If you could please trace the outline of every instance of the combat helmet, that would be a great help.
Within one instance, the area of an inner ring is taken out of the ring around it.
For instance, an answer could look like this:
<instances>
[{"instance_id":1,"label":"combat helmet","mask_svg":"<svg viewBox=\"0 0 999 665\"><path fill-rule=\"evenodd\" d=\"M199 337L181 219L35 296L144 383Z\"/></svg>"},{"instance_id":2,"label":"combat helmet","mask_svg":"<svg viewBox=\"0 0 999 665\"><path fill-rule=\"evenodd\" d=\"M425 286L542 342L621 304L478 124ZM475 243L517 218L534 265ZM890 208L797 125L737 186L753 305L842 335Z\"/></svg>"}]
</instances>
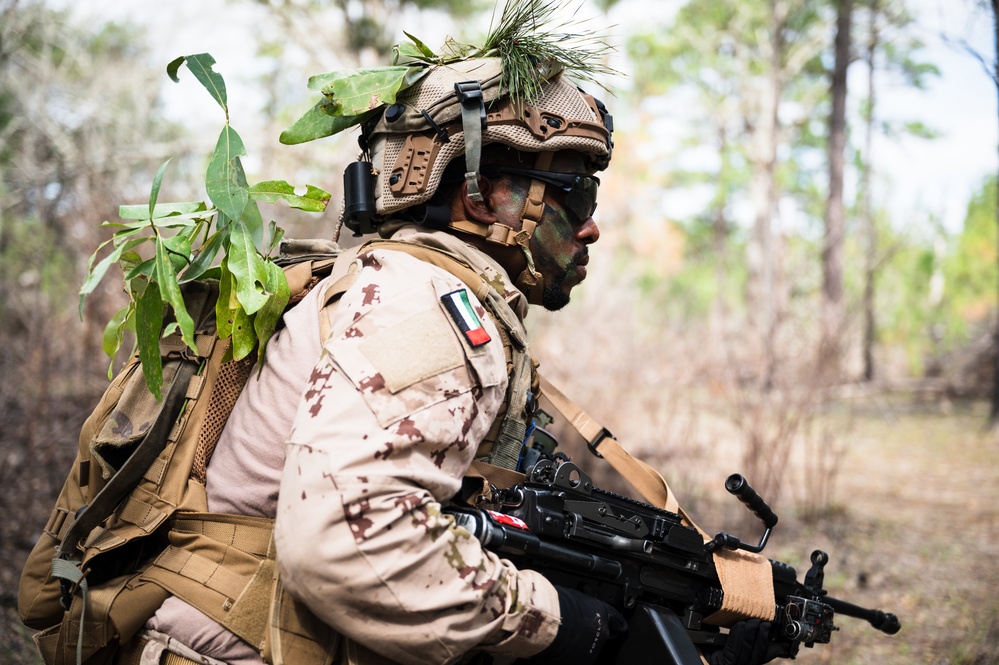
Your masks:
<instances>
[{"instance_id":1,"label":"combat helmet","mask_svg":"<svg viewBox=\"0 0 999 665\"><path fill-rule=\"evenodd\" d=\"M607 47L601 40L581 41L592 33L577 33L575 41L549 27L556 11L565 9L565 1L507 0L497 28L490 31L482 48L448 41L438 55L417 39L395 47L392 66L320 75L310 79L309 86L325 96L310 112L281 136L284 143L295 143L333 134L359 124L361 156L345 170L342 223L358 235L375 232L387 219L398 217L433 228L447 228L476 235L497 244L523 247L529 268L516 280L531 298L541 290L540 276L534 269L528 243L543 210L544 181L533 179L519 232L501 225L451 219L447 212L435 208L433 199L445 173L460 167L471 198L482 200L477 186L483 147L498 143L535 157L534 169L546 171L554 153L571 149L586 156L593 171L605 169L612 154L612 119L604 104L572 83L569 76L591 80L594 74L610 72L591 44Z\"/></svg>"}]
</instances>

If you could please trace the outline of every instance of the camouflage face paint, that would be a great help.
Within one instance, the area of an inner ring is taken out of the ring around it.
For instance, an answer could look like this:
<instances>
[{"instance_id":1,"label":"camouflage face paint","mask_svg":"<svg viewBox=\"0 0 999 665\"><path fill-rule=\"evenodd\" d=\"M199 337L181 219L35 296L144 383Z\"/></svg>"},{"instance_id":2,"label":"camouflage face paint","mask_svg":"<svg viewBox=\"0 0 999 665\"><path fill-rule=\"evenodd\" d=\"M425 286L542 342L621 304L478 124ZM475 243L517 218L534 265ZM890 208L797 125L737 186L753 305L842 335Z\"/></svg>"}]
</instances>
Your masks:
<instances>
[{"instance_id":1,"label":"camouflage face paint","mask_svg":"<svg viewBox=\"0 0 999 665\"><path fill-rule=\"evenodd\" d=\"M569 302L569 291L586 277L585 264L588 260L588 251L586 245L580 243L576 236L580 226L565 208L553 206L546 202L544 215L533 236L530 245L537 270L544 276L544 290L542 303L545 308L552 311L560 309Z\"/></svg>"}]
</instances>

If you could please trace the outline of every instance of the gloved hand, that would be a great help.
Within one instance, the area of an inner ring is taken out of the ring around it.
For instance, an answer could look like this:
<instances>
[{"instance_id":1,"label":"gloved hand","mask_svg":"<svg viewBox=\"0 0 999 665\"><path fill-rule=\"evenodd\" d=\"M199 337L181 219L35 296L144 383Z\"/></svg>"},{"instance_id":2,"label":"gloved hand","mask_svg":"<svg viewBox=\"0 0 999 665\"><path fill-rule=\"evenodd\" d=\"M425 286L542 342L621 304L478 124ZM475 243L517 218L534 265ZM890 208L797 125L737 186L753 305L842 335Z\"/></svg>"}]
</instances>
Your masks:
<instances>
[{"instance_id":1,"label":"gloved hand","mask_svg":"<svg viewBox=\"0 0 999 665\"><path fill-rule=\"evenodd\" d=\"M561 623L554 641L544 650L530 659L529 663L541 665L591 665L595 663L607 641L619 635L627 630L627 621L614 607L596 598L572 589L556 586L560 605Z\"/></svg>"},{"instance_id":2,"label":"gloved hand","mask_svg":"<svg viewBox=\"0 0 999 665\"><path fill-rule=\"evenodd\" d=\"M709 665L762 665L770 660L775 656L768 654L770 622L765 622L758 619L749 619L733 623L724 647L720 647L710 653L703 653Z\"/></svg>"}]
</instances>

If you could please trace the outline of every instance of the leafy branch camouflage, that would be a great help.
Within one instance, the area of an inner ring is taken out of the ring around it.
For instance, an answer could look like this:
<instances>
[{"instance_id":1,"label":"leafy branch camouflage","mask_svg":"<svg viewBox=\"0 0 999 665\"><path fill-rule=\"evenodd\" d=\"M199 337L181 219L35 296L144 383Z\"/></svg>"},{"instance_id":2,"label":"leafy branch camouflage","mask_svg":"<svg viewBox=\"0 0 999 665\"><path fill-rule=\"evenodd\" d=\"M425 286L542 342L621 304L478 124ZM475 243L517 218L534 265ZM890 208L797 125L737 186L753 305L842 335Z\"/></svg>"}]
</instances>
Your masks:
<instances>
[{"instance_id":1,"label":"leafy branch camouflage","mask_svg":"<svg viewBox=\"0 0 999 665\"><path fill-rule=\"evenodd\" d=\"M596 75L617 73L603 63L607 53L613 50L594 30L575 31L575 12L569 9L577 0L507 0L496 25L492 26L481 47L465 44L448 38L438 54L410 33L404 33L409 41L394 46L392 65L321 74L310 78L309 89L321 92L324 97L301 118L281 134L281 143L297 144L333 135L367 120L383 107L395 103L397 95L419 81L432 67L474 58L500 57L502 62L502 85L517 105L536 102L544 82L564 71L572 73L579 79L596 82ZM569 20L555 21L557 14L569 11Z\"/></svg>"},{"instance_id":2,"label":"leafy branch camouflage","mask_svg":"<svg viewBox=\"0 0 999 665\"><path fill-rule=\"evenodd\" d=\"M225 112L225 122L205 173L205 188L209 201L161 203L157 200L169 159L160 167L153 180L148 205L122 205L118 213L121 220L102 224L118 230L90 256L87 275L80 291L81 315L84 298L94 290L114 263L120 266L130 302L107 323L102 348L113 360L120 349L126 331L133 331L147 386L159 400L162 392L162 365L159 338L179 331L185 343L194 351L194 323L184 303L181 285L194 280L216 279L221 293L216 306L219 338L231 338L230 357L238 361L257 349L259 361L290 296L284 271L268 258L284 233L272 222L265 228L257 203L284 201L293 208L322 213L332 195L310 184L303 195L287 182L275 179L249 186L240 158L247 155L241 137L229 124L227 93L223 77L213 69L216 60L207 53L178 57L167 66L167 74L176 82L181 65L185 65ZM98 254L110 244L111 252L95 263ZM163 326L170 311L170 322Z\"/></svg>"}]
</instances>

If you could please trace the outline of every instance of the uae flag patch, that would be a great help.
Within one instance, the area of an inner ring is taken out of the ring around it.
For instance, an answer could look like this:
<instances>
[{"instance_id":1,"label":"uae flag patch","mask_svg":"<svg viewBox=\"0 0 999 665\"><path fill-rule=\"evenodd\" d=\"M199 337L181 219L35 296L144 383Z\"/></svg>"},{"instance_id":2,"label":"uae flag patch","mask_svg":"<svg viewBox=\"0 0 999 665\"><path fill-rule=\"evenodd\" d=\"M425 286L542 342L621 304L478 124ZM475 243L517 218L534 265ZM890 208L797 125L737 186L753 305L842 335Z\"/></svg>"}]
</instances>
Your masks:
<instances>
[{"instance_id":1,"label":"uae flag patch","mask_svg":"<svg viewBox=\"0 0 999 665\"><path fill-rule=\"evenodd\" d=\"M466 289L459 289L441 297L442 302L470 344L474 348L486 344L491 339L469 301Z\"/></svg>"}]
</instances>

